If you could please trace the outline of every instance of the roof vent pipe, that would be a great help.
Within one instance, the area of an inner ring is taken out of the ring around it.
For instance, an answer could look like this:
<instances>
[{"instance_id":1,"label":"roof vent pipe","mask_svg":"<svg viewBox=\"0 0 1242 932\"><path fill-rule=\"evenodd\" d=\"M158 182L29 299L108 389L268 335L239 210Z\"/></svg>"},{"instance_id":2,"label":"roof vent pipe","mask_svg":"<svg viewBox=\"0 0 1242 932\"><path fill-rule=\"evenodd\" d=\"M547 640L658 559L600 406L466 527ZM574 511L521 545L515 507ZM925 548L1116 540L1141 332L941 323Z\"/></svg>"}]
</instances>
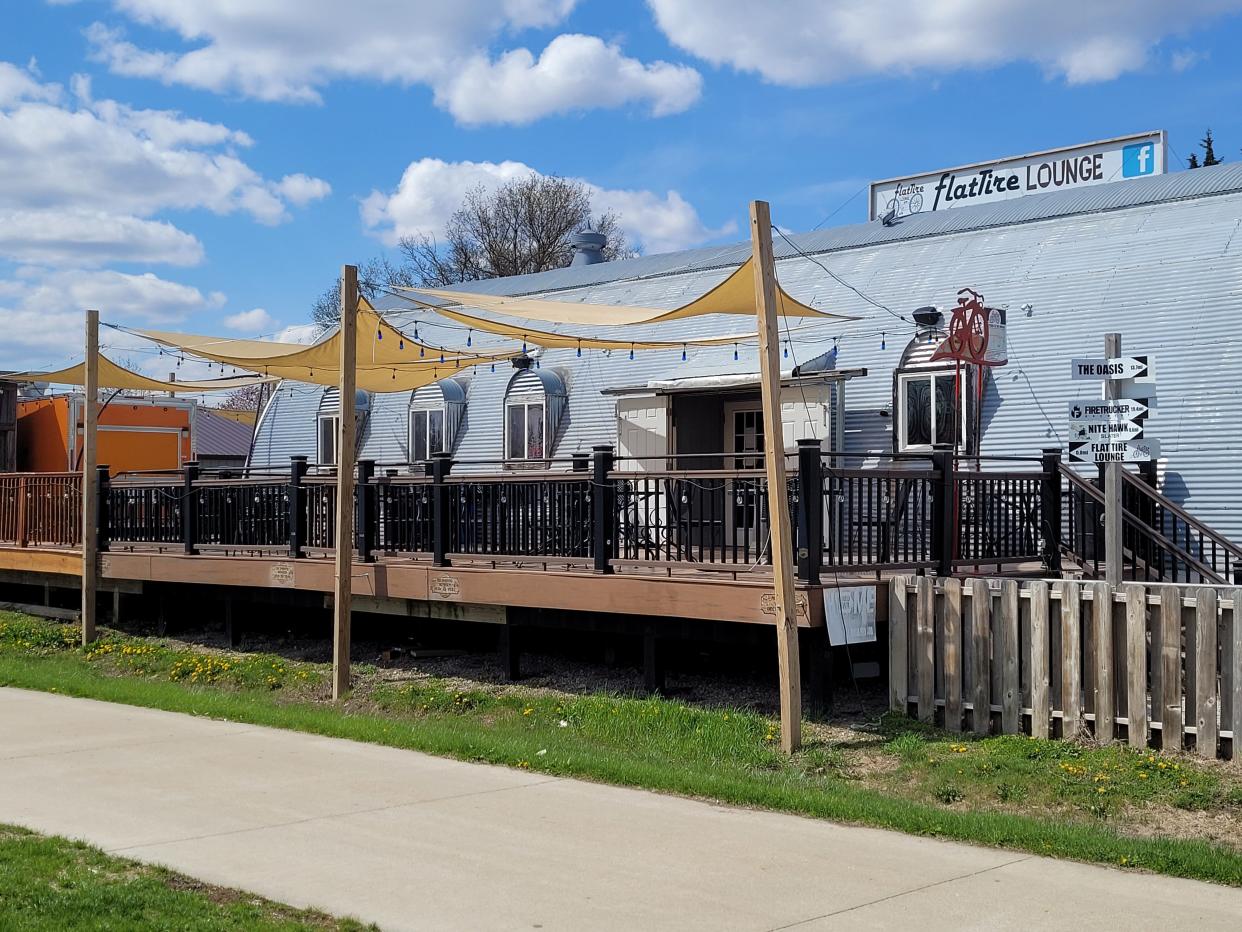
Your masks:
<instances>
[{"instance_id":1,"label":"roof vent pipe","mask_svg":"<svg viewBox=\"0 0 1242 932\"><path fill-rule=\"evenodd\" d=\"M604 234L588 230L584 230L570 235L569 244L573 254L571 266L582 266L600 263L605 261L603 251L607 240Z\"/></svg>"}]
</instances>

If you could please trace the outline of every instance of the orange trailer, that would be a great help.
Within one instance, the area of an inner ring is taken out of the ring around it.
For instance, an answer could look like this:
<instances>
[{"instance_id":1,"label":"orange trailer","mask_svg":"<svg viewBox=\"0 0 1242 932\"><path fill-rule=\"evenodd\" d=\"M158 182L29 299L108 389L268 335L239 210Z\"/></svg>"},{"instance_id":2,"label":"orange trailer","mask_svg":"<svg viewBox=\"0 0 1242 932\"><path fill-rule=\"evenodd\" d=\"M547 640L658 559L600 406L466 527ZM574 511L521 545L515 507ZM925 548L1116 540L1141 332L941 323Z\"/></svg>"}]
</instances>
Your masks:
<instances>
[{"instance_id":1,"label":"orange trailer","mask_svg":"<svg viewBox=\"0 0 1242 932\"><path fill-rule=\"evenodd\" d=\"M119 396L108 402L99 415L98 462L109 466L112 476L122 472L175 469L194 457L193 442L196 402L190 399L127 397ZM25 472L53 472L74 471L80 468L83 410L82 395L77 393L19 400L17 434L17 468Z\"/></svg>"}]
</instances>

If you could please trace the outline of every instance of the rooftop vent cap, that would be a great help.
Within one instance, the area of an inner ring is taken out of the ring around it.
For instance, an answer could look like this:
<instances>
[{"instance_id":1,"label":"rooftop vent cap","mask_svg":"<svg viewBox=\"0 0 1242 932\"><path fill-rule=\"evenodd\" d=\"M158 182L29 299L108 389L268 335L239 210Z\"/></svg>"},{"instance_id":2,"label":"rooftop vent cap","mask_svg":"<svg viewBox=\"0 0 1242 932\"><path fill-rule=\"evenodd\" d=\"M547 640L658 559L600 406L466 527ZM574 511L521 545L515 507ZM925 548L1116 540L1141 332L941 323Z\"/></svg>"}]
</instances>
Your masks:
<instances>
[{"instance_id":1,"label":"rooftop vent cap","mask_svg":"<svg viewBox=\"0 0 1242 932\"><path fill-rule=\"evenodd\" d=\"M569 244L573 254L571 266L582 266L600 263L605 261L603 252L607 239L604 234L588 230L573 233L569 239Z\"/></svg>"}]
</instances>

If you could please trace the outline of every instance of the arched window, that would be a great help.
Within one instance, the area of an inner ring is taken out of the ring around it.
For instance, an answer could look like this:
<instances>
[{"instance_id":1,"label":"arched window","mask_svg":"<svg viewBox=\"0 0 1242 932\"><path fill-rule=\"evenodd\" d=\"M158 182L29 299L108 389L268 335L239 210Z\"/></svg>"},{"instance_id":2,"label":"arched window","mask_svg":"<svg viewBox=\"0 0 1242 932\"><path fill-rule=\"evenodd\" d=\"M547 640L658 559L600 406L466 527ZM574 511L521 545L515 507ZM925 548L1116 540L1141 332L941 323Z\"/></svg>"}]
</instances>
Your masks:
<instances>
[{"instance_id":1,"label":"arched window","mask_svg":"<svg viewBox=\"0 0 1242 932\"><path fill-rule=\"evenodd\" d=\"M517 371L509 382L504 399L505 459L516 462L545 461L551 458L556 435L567 399L564 382L554 371L543 369L525 369Z\"/></svg>"},{"instance_id":2,"label":"arched window","mask_svg":"<svg viewBox=\"0 0 1242 932\"><path fill-rule=\"evenodd\" d=\"M465 390L462 384L452 379L447 379L423 387L412 392L409 405L408 442L409 462L414 463L429 460L433 454L440 452L451 452L465 408Z\"/></svg>"},{"instance_id":3,"label":"arched window","mask_svg":"<svg viewBox=\"0 0 1242 932\"><path fill-rule=\"evenodd\" d=\"M977 440L974 419L977 405L975 396L978 384L975 366L963 364L960 368L951 361L931 361L932 356L944 338L943 331L924 331L917 334L903 353L901 364L894 374L894 439L896 452L928 452L938 447L949 446L969 455L976 448Z\"/></svg>"}]
</instances>

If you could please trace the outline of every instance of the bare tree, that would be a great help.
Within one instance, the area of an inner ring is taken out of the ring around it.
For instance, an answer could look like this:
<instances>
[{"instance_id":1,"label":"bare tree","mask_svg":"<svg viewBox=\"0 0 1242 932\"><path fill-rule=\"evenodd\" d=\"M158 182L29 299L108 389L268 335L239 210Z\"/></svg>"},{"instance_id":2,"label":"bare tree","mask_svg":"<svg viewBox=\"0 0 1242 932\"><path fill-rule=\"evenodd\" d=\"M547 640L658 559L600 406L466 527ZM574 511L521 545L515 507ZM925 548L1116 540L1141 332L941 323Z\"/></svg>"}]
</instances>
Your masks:
<instances>
[{"instance_id":1,"label":"bare tree","mask_svg":"<svg viewBox=\"0 0 1242 932\"><path fill-rule=\"evenodd\" d=\"M397 266L381 255L359 267L359 290L371 300L385 287L426 285L434 287L487 278L530 273L568 266L572 259L570 236L587 229L605 235L604 258L610 260L638 255L626 240L616 215L607 211L593 215L590 189L580 181L532 173L490 191L481 186L470 191L447 223L443 241L425 235L400 239L401 264ZM339 320L339 280L316 299L312 307L313 320L327 328Z\"/></svg>"},{"instance_id":2,"label":"bare tree","mask_svg":"<svg viewBox=\"0 0 1242 932\"><path fill-rule=\"evenodd\" d=\"M567 266L571 261L570 235L588 229L605 235L604 258L615 259L635 254L626 241L615 214L606 211L593 217L590 190L580 181L533 173L490 191L481 186L469 192L446 226L444 243L427 236L402 238L399 245L408 266L412 267L423 285L440 286L466 281L531 273Z\"/></svg>"},{"instance_id":3,"label":"bare tree","mask_svg":"<svg viewBox=\"0 0 1242 932\"><path fill-rule=\"evenodd\" d=\"M258 411L264 399L264 382L243 386L229 393L225 400L220 404L220 408L227 410L240 411Z\"/></svg>"},{"instance_id":4,"label":"bare tree","mask_svg":"<svg viewBox=\"0 0 1242 932\"><path fill-rule=\"evenodd\" d=\"M359 265L359 292L373 302L383 290L399 286L413 286L419 283L415 271L408 265L395 266L382 254ZM312 304L312 320L324 328L334 325L339 318L340 290L341 282L339 274L334 284L322 292Z\"/></svg>"}]
</instances>

